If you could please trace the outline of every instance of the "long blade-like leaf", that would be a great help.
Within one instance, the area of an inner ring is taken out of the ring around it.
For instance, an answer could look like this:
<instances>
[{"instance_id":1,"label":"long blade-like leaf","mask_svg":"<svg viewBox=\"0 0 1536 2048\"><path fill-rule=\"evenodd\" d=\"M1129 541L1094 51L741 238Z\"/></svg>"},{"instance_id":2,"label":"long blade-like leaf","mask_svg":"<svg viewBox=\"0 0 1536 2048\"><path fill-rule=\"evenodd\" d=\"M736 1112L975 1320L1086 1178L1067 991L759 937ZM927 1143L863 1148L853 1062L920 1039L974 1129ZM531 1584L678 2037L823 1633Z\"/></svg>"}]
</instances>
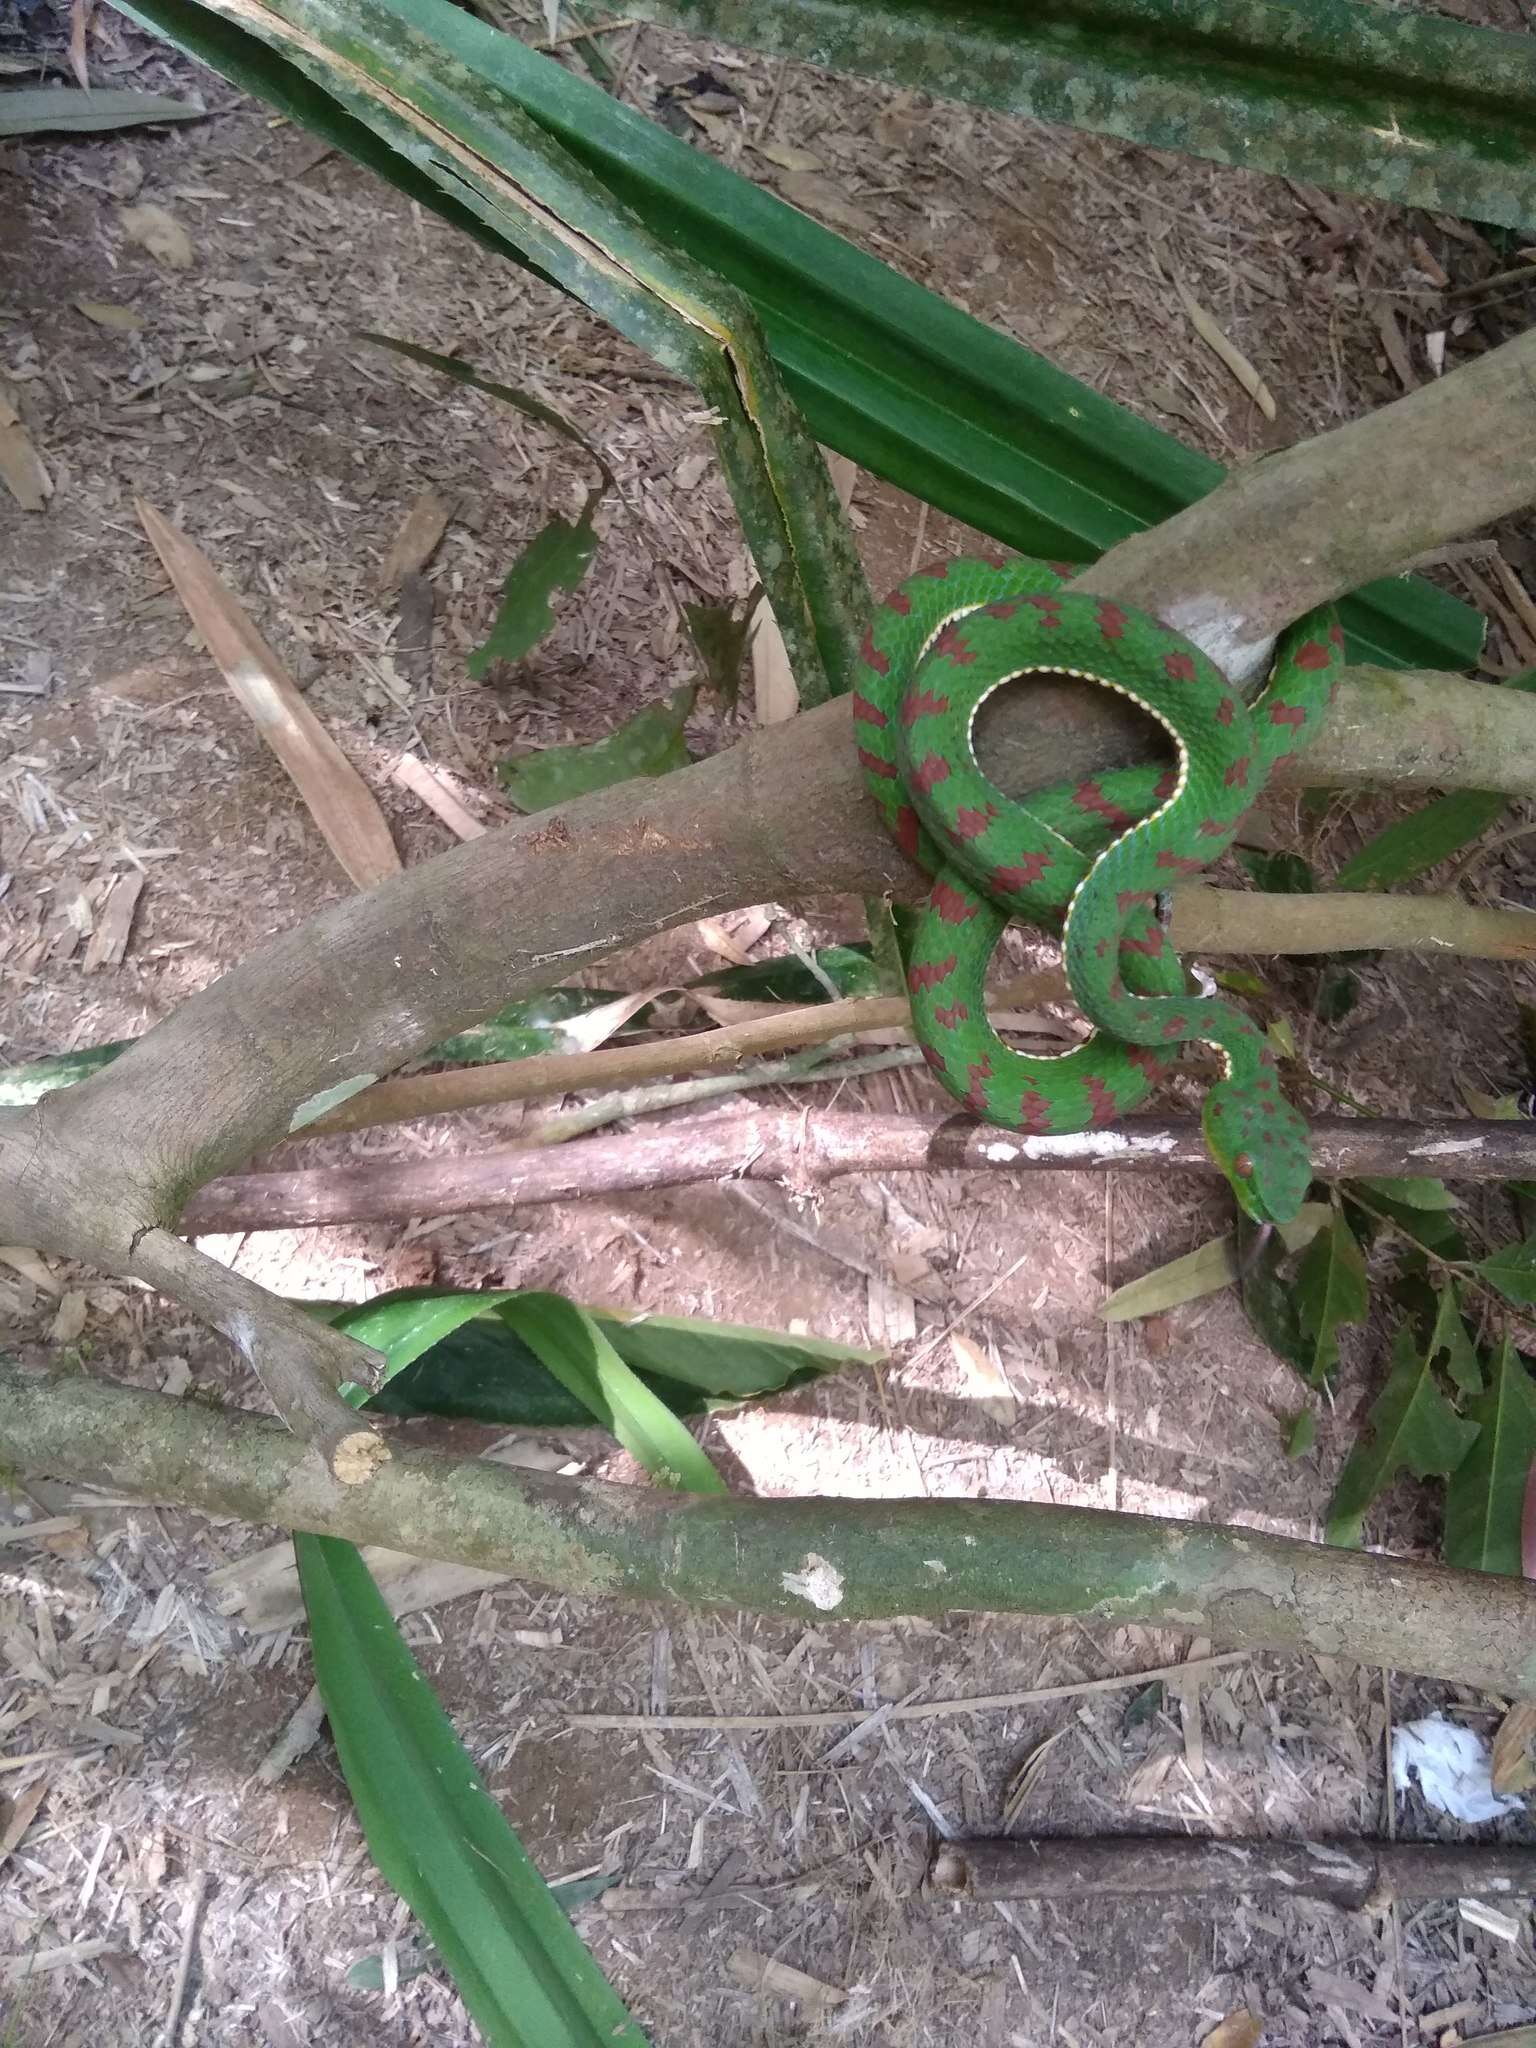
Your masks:
<instances>
[{"instance_id":1,"label":"long blade-like leaf","mask_svg":"<svg viewBox=\"0 0 1536 2048\"><path fill-rule=\"evenodd\" d=\"M440 0L390 0L399 30L426 31L467 73L527 112L605 184L658 239L736 285L750 300L778 366L815 437L868 470L1017 549L1065 558L1092 556L1210 492L1223 469L890 268L555 64ZM365 124L318 47L311 77L251 32L271 18L260 0L217 0L219 13L192 0L125 0L125 8L447 218L547 276L555 272L428 174L421 146L396 148ZM1343 607L1354 658L1414 666L1465 667L1477 658L1483 630L1476 613L1418 578L1373 583ZM330 77L335 96L314 81Z\"/></svg>"},{"instance_id":2,"label":"long blade-like leaf","mask_svg":"<svg viewBox=\"0 0 1536 2048\"><path fill-rule=\"evenodd\" d=\"M294 1541L311 1632L316 1676L341 1763L371 1852L382 1874L411 1908L438 1950L476 2023L494 2048L645 2048L645 2040L548 1889L480 1777L405 1644L355 1547L335 1539L299 1534Z\"/></svg>"},{"instance_id":3,"label":"long blade-like leaf","mask_svg":"<svg viewBox=\"0 0 1536 2048\"><path fill-rule=\"evenodd\" d=\"M516 1294L499 1303L499 1312L536 1352L547 1369L590 1408L653 1478L664 1484L695 1492L724 1494L728 1490L708 1458L680 1420L630 1369L610 1340L586 1312L557 1294Z\"/></svg>"},{"instance_id":4,"label":"long blade-like leaf","mask_svg":"<svg viewBox=\"0 0 1536 2048\"><path fill-rule=\"evenodd\" d=\"M425 1288L394 1291L359 1305L312 1305L313 1311L386 1357L384 1383L365 1404L373 1411L401 1415L432 1414L508 1426L550 1428L592 1421L593 1407L552 1376L538 1354L497 1310L508 1295L501 1292ZM827 1340L699 1318L623 1314L606 1308L586 1311L637 1378L676 1415L695 1414L794 1386L847 1365L874 1363L881 1353Z\"/></svg>"},{"instance_id":5,"label":"long blade-like leaf","mask_svg":"<svg viewBox=\"0 0 1536 2048\"><path fill-rule=\"evenodd\" d=\"M1353 0L1228 0L1195 8L1186 0L1079 0L957 8L948 0L804 0L636 0L626 11L714 39L950 97L1392 201L1518 228L1536 227L1536 51L1528 37Z\"/></svg>"},{"instance_id":6,"label":"long blade-like leaf","mask_svg":"<svg viewBox=\"0 0 1536 2048\"><path fill-rule=\"evenodd\" d=\"M177 101L161 95L124 89L43 88L0 91L0 139L46 133L87 133L110 132L136 126L176 122L202 117L207 112L199 101Z\"/></svg>"}]
</instances>

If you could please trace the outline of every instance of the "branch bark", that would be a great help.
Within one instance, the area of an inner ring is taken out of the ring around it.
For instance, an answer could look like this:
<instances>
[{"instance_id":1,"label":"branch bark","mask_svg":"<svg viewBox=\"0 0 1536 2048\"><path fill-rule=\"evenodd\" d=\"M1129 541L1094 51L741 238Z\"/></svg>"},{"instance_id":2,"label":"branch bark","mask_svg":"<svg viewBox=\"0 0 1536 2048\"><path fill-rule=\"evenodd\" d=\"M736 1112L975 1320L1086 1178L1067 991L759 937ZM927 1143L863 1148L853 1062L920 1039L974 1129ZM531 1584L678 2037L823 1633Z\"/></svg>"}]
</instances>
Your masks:
<instances>
[{"instance_id":1,"label":"branch bark","mask_svg":"<svg viewBox=\"0 0 1536 2048\"><path fill-rule=\"evenodd\" d=\"M468 1154L235 1176L210 1181L189 1203L182 1224L192 1234L301 1227L458 1214L724 1181L768 1181L806 1190L852 1173L980 1171L1116 1171L1216 1173L1197 1119L1130 1118L1111 1128L1052 1138L1001 1130L958 1116L841 1115L798 1108L792 1111L750 1110L634 1130L620 1137L579 1139L550 1150L505 1146ZM1467 1120L1423 1125L1386 1119L1317 1118L1311 1124L1318 1177L1430 1175L1455 1179L1536 1178L1536 1123Z\"/></svg>"},{"instance_id":2,"label":"branch bark","mask_svg":"<svg viewBox=\"0 0 1536 2048\"><path fill-rule=\"evenodd\" d=\"M756 1499L674 1494L560 1477L400 1448L365 1487L340 1486L315 1453L267 1419L129 1389L80 1374L47 1378L0 1366L0 1458L19 1473L80 1481L261 1523L300 1528L497 1570L574 1593L677 1601L811 1619L942 1615L955 1610L1068 1614L1119 1626L1131 1620L1195 1631L1226 1647L1300 1649L1436 1676L1515 1697L1536 1692L1536 1588L1524 1581L1319 1546L1251 1530L1011 1501Z\"/></svg>"},{"instance_id":3,"label":"branch bark","mask_svg":"<svg viewBox=\"0 0 1536 2048\"><path fill-rule=\"evenodd\" d=\"M334 1091L359 1088L507 1002L671 925L752 901L911 886L913 878L862 799L844 699L661 782L612 789L464 846L323 913L239 964L91 1081L0 1117L0 1237L81 1258L114 1272L138 1275L147 1232L171 1228L193 1189L280 1137ZM1371 417L1241 471L1196 507L1109 553L1083 581L1098 592L1149 604L1239 670L1282 621L1536 495L1536 333L1531 333ZM1310 780L1458 784L1536 794L1536 700L1449 681L1357 675L1303 769ZM1111 693L1040 686L999 694L988 727L994 773L1018 791L1146 751L1145 732Z\"/></svg>"},{"instance_id":4,"label":"branch bark","mask_svg":"<svg viewBox=\"0 0 1536 2048\"><path fill-rule=\"evenodd\" d=\"M1310 1897L1355 1910L1460 1896L1529 1897L1536 1893L1536 1850L1495 1843L1297 1842L1268 1838L1226 1839L1137 1835L1133 1836L960 1839L938 1845L927 1880L935 1897L979 1902L1025 1898L1096 1900L1106 1897Z\"/></svg>"}]
</instances>

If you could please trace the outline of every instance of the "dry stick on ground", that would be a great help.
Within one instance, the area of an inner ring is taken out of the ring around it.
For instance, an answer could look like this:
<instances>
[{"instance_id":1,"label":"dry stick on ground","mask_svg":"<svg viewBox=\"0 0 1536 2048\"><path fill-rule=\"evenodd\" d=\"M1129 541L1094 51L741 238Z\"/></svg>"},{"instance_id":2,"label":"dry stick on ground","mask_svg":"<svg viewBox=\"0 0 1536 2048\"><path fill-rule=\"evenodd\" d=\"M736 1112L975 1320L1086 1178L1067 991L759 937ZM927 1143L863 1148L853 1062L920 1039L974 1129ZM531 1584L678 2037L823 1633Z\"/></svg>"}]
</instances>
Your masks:
<instances>
[{"instance_id":1,"label":"dry stick on ground","mask_svg":"<svg viewBox=\"0 0 1536 2048\"><path fill-rule=\"evenodd\" d=\"M503 1005L678 922L765 899L911 886L912 877L863 800L844 698L656 784L623 785L488 835L326 911L240 963L92 1080L0 1117L0 1242L26 1243L134 1276L148 1232L172 1226L195 1188L281 1136L338 1090L358 1089ZM1085 588L1157 610L1240 678L1256 667L1269 636L1291 617L1524 504L1536 493L1536 334L1526 335L1366 419L1244 469L1187 512L1113 550L1080 579ZM1536 794L1536 700L1447 681L1358 675L1304 766L1313 780L1463 785ZM1003 786L1023 790L1146 752L1146 727L1112 694L1042 683L998 696L982 744ZM314 1383L308 1397L265 1381L279 1409L305 1437L342 1440L326 1363L294 1341L291 1377ZM243 1282L195 1256L162 1282L224 1326L250 1310Z\"/></svg>"},{"instance_id":2,"label":"dry stick on ground","mask_svg":"<svg viewBox=\"0 0 1536 2048\"><path fill-rule=\"evenodd\" d=\"M901 1172L1118 1170L1216 1174L1198 1119L1130 1118L1111 1128L1043 1138L976 1123L963 1115L857 1115L798 1108L792 1111L754 1109L631 1131L620 1137L582 1138L547 1151L507 1145L460 1156L366 1161L341 1166L232 1176L211 1181L191 1200L183 1226L196 1234L440 1216L724 1181L764 1180L801 1192L847 1175ZM1312 1123L1315 1169L1321 1179L1425 1175L1455 1179L1536 1178L1536 1122L1464 1120L1422 1124L1390 1119L1317 1118Z\"/></svg>"},{"instance_id":3,"label":"dry stick on ground","mask_svg":"<svg viewBox=\"0 0 1536 2048\"><path fill-rule=\"evenodd\" d=\"M306 1138L474 1107L637 1082L664 1075L735 1066L754 1054L793 1046L819 1044L851 1032L909 1028L911 1013L906 997L869 997L780 1012L711 1031L573 1054L551 1054L394 1079L366 1088L305 1128ZM1271 896L1185 884L1174 896L1173 943L1179 952L1304 954L1384 947L1453 956L1517 959L1536 958L1536 912L1472 906L1453 897L1402 897L1355 892L1316 896ZM1062 974L1045 970L1000 988L988 1004L993 1012L1070 999Z\"/></svg>"},{"instance_id":4,"label":"dry stick on ground","mask_svg":"<svg viewBox=\"0 0 1536 2048\"><path fill-rule=\"evenodd\" d=\"M1395 1901L1411 1904L1453 1896L1536 1896L1536 1849L1503 1844L1365 1843L1358 1841L1297 1843L1261 1838L1227 1840L1139 1835L1130 1837L1038 1838L1004 1837L953 1840L938 1846L929 1872L929 1892L940 1900L1101 1899L1106 1896L1230 1899L1233 1895L1322 1899L1347 1908L1381 1910Z\"/></svg>"},{"instance_id":5,"label":"dry stick on ground","mask_svg":"<svg viewBox=\"0 0 1536 2048\"><path fill-rule=\"evenodd\" d=\"M313 1451L269 1419L131 1389L78 1373L39 1377L0 1365L0 1455L8 1465L263 1523L314 1531L498 1570L584 1596L663 1598L810 1620L937 1616L956 1610L1061 1614L1188 1629L1230 1648L1272 1647L1354 1657L1517 1697L1536 1691L1536 1587L1524 1581L1314 1545L1258 1531L1032 1503L955 1500L744 1499L615 1486L399 1447L364 1488L339 1485Z\"/></svg>"}]
</instances>

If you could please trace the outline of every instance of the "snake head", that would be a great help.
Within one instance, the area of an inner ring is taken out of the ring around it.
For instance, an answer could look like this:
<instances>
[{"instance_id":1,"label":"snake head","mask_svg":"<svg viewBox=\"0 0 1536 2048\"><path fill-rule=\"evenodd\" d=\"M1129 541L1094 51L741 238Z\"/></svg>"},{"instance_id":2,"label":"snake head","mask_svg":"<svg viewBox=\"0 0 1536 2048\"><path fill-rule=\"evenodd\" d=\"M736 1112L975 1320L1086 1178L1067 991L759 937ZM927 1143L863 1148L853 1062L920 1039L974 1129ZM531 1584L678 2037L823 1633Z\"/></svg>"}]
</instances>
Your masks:
<instances>
[{"instance_id":1,"label":"snake head","mask_svg":"<svg viewBox=\"0 0 1536 2048\"><path fill-rule=\"evenodd\" d=\"M1301 1208L1313 1176L1307 1123L1276 1089L1220 1080L1208 1091L1202 1116L1208 1150L1229 1180L1239 1205L1249 1217L1262 1225L1289 1222Z\"/></svg>"}]
</instances>

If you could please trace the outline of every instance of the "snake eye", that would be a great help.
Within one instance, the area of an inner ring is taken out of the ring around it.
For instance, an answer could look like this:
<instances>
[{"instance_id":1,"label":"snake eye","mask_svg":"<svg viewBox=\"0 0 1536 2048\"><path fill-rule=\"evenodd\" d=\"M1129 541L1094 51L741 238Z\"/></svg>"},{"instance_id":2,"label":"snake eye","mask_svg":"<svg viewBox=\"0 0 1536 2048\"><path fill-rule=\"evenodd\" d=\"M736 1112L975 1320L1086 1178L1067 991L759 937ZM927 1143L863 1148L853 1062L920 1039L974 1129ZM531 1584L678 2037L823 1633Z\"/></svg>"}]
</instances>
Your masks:
<instances>
[{"instance_id":1,"label":"snake eye","mask_svg":"<svg viewBox=\"0 0 1536 2048\"><path fill-rule=\"evenodd\" d=\"M1233 1162L1233 1171L1238 1177L1245 1178L1250 1177L1254 1171L1254 1163L1252 1157L1245 1152L1238 1155Z\"/></svg>"}]
</instances>

